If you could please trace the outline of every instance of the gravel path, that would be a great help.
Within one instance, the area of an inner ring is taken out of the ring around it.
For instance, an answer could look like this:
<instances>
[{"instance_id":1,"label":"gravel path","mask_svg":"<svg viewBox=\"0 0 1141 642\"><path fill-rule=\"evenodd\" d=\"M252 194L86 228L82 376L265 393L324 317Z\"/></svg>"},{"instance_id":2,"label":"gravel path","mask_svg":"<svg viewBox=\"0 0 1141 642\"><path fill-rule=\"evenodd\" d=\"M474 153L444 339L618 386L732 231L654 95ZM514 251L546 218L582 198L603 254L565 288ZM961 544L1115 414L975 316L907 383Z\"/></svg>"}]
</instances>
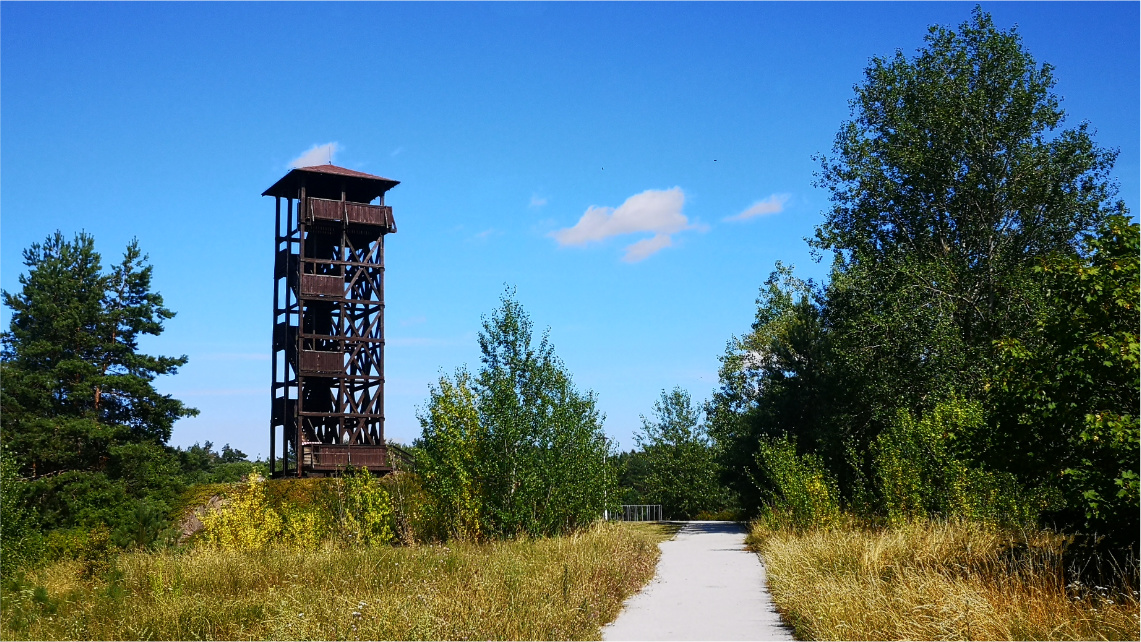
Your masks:
<instances>
[{"instance_id":1,"label":"gravel path","mask_svg":"<svg viewBox=\"0 0 1141 642\"><path fill-rule=\"evenodd\" d=\"M639 593L627 601L617 619L602 629L603 640L793 640L791 630L781 622L766 587L765 570L756 554L744 550L744 530L734 522L686 522L674 539L660 544L662 554L654 579Z\"/></svg>"}]
</instances>

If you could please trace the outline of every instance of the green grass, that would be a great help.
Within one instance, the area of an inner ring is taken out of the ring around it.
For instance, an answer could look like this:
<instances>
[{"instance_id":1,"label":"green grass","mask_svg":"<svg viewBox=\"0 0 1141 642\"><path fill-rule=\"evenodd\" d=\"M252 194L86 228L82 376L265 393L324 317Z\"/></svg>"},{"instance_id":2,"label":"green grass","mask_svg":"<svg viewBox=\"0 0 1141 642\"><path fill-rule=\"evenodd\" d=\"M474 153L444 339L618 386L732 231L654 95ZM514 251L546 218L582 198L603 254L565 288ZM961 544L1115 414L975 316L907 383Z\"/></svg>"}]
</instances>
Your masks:
<instances>
[{"instance_id":1,"label":"green grass","mask_svg":"<svg viewBox=\"0 0 1141 642\"><path fill-rule=\"evenodd\" d=\"M641 534L657 543L672 539L683 526L681 522L626 522L622 523L614 523L613 525L622 527L634 533Z\"/></svg>"},{"instance_id":2,"label":"green grass","mask_svg":"<svg viewBox=\"0 0 1141 642\"><path fill-rule=\"evenodd\" d=\"M106 577L84 582L76 562L58 562L19 582L9 580L3 594L0 633L6 639L598 639L601 627L616 616L624 600L652 578L659 553L657 542L673 536L677 526L648 524L604 524L568 537L467 544L360 549L326 548L316 551L278 550L239 552L200 548L179 552L135 552L119 555Z\"/></svg>"}]
</instances>

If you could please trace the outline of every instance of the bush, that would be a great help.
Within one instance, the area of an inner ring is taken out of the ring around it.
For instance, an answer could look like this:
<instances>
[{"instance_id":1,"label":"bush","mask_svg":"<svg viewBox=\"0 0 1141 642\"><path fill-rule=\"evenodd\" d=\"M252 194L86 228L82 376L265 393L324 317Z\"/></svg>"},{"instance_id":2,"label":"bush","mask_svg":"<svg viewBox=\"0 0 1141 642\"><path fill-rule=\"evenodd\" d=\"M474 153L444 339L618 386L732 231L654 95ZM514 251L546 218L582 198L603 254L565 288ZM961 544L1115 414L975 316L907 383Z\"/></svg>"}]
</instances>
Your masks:
<instances>
[{"instance_id":1,"label":"bush","mask_svg":"<svg viewBox=\"0 0 1141 642\"><path fill-rule=\"evenodd\" d=\"M26 506L27 483L19 476L16 463L5 449L0 451L0 575L7 576L18 568L31 565L36 561L42 551L42 543L37 528L35 516Z\"/></svg>"},{"instance_id":2,"label":"bush","mask_svg":"<svg viewBox=\"0 0 1141 642\"><path fill-rule=\"evenodd\" d=\"M969 462L967 453L977 441L976 433L986 428L981 404L960 399L952 399L938 405L930 412L918 419L901 410L896 421L878 436L872 451L882 497L889 520L896 523L924 516L961 517L998 523L1029 524L1036 519L1049 494L1041 493L1038 498L1024 491L1012 474L986 470Z\"/></svg>"},{"instance_id":3,"label":"bush","mask_svg":"<svg viewBox=\"0 0 1141 642\"><path fill-rule=\"evenodd\" d=\"M368 546L375 546L389 543L393 536L392 522L393 514L391 501L388 493L366 469L358 469L347 474L339 479L338 497L341 501L342 510L339 522L341 536L346 543L362 543Z\"/></svg>"},{"instance_id":4,"label":"bush","mask_svg":"<svg viewBox=\"0 0 1141 642\"><path fill-rule=\"evenodd\" d=\"M201 516L203 526L201 537L205 543L227 550L256 550L266 548L271 542L280 540L283 533L284 522L279 512L270 507L266 500L264 478L252 474L245 484L240 485L231 492L227 503L217 511L209 512Z\"/></svg>"},{"instance_id":5,"label":"bush","mask_svg":"<svg viewBox=\"0 0 1141 642\"><path fill-rule=\"evenodd\" d=\"M124 548L139 547L151 548L170 542L173 538L173 531L167 518L168 509L164 503L141 500L136 500L132 508L112 533L112 539L116 545Z\"/></svg>"},{"instance_id":6,"label":"bush","mask_svg":"<svg viewBox=\"0 0 1141 642\"><path fill-rule=\"evenodd\" d=\"M109 529L104 524L91 529L80 527L65 529L56 529L49 532L43 540L43 561L49 564L60 561L78 561L80 565L80 575L85 579L90 580L102 577L112 568L112 560L119 551L114 543Z\"/></svg>"},{"instance_id":7,"label":"bush","mask_svg":"<svg viewBox=\"0 0 1141 642\"><path fill-rule=\"evenodd\" d=\"M442 376L437 385L430 388L428 407L419 417L423 432L417 451L417 472L422 476L432 534L438 538L478 539L484 531L480 497L478 461L487 438L480 424L476 397L470 375L461 368L453 378Z\"/></svg>"},{"instance_id":8,"label":"bush","mask_svg":"<svg viewBox=\"0 0 1141 642\"><path fill-rule=\"evenodd\" d=\"M704 510L700 511L693 519L700 521L742 521L742 512L738 509L722 509L715 512Z\"/></svg>"},{"instance_id":9,"label":"bush","mask_svg":"<svg viewBox=\"0 0 1141 642\"><path fill-rule=\"evenodd\" d=\"M758 484L763 492L768 490L769 500L762 510L762 516L798 528L825 526L836 522L840 515L839 493L836 482L827 470L820 457L812 453L797 455L795 438L783 437L760 440L756 460L759 470L768 480L768 484Z\"/></svg>"},{"instance_id":10,"label":"bush","mask_svg":"<svg viewBox=\"0 0 1141 642\"><path fill-rule=\"evenodd\" d=\"M428 504L428 496L424 489L422 479L419 474L407 471L398 470L379 479L381 485L388 492L392 506L393 516L393 534L402 544L413 545L430 537L430 521L432 517Z\"/></svg>"},{"instance_id":11,"label":"bush","mask_svg":"<svg viewBox=\"0 0 1141 642\"><path fill-rule=\"evenodd\" d=\"M84 579L93 580L104 577L112 570L114 558L117 552L112 540L110 531L103 525L91 530L79 554L79 559L82 563L81 574Z\"/></svg>"},{"instance_id":12,"label":"bush","mask_svg":"<svg viewBox=\"0 0 1141 642\"><path fill-rule=\"evenodd\" d=\"M377 546L389 543L393 537L393 509L388 491L365 469L350 469L341 477L334 479L288 480L269 482L255 473L243 484L234 485L224 491L225 499L217 510L207 511L200 516L203 526L199 539L205 544L225 550L261 550L276 546L312 550L327 542L351 545Z\"/></svg>"}]
</instances>

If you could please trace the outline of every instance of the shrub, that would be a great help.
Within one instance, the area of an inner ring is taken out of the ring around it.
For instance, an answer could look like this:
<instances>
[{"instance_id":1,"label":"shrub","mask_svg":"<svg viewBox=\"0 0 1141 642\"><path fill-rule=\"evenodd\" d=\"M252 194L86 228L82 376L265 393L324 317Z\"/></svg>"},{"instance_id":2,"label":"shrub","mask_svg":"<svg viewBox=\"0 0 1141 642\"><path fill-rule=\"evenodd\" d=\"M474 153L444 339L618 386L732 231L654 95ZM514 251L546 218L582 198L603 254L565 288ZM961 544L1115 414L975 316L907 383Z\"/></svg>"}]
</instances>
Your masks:
<instances>
[{"instance_id":1,"label":"shrub","mask_svg":"<svg viewBox=\"0 0 1141 642\"><path fill-rule=\"evenodd\" d=\"M878 436L872 451L881 492L889 521L900 522L923 516L963 517L991 522L1021 524L1033 522L1047 501L1048 494L1040 493L1036 496L1023 490L1012 474L987 470L970 462L967 454L977 440L977 433L986 427L981 404L955 398L939 404L930 412L918 419L906 411L900 411L897 420Z\"/></svg>"},{"instance_id":2,"label":"shrub","mask_svg":"<svg viewBox=\"0 0 1141 642\"><path fill-rule=\"evenodd\" d=\"M271 542L279 539L282 534L284 523L280 514L267 504L265 492L265 479L255 474L250 476L245 484L238 485L231 493L227 503L218 510L201 515L203 526L201 537L204 542L226 550L254 550L266 548Z\"/></svg>"},{"instance_id":3,"label":"shrub","mask_svg":"<svg viewBox=\"0 0 1141 642\"><path fill-rule=\"evenodd\" d=\"M0 453L0 574L7 576L17 568L30 565L39 557L42 549L41 539L36 529L35 516L25 505L26 483L18 474L17 465L5 448Z\"/></svg>"},{"instance_id":4,"label":"shrub","mask_svg":"<svg viewBox=\"0 0 1141 642\"><path fill-rule=\"evenodd\" d=\"M742 521L742 512L738 509L722 509L715 512L704 510L700 511L693 519L700 521Z\"/></svg>"},{"instance_id":5,"label":"shrub","mask_svg":"<svg viewBox=\"0 0 1141 642\"><path fill-rule=\"evenodd\" d=\"M762 483L762 492L768 490L769 500L762 510L763 516L776 519L796 528L803 528L833 524L840 516L839 493L836 482L828 472L820 457L812 453L797 455L795 437L761 439L755 458L759 469L771 485L767 490Z\"/></svg>"},{"instance_id":6,"label":"shrub","mask_svg":"<svg viewBox=\"0 0 1141 642\"><path fill-rule=\"evenodd\" d=\"M117 552L111 538L111 534L107 526L99 526L91 531L80 553L79 559L82 563L81 574L84 579L92 580L103 577L111 571L113 559Z\"/></svg>"},{"instance_id":7,"label":"shrub","mask_svg":"<svg viewBox=\"0 0 1141 642\"><path fill-rule=\"evenodd\" d=\"M422 478L419 474L407 471L398 470L381 478L379 482L389 494L393 512L393 535L402 543L411 545L424 540L430 536L430 521L432 517L428 504L428 496L424 488Z\"/></svg>"},{"instance_id":8,"label":"shrub","mask_svg":"<svg viewBox=\"0 0 1141 642\"><path fill-rule=\"evenodd\" d=\"M338 496L341 502L339 529L346 543L361 543L372 546L390 543L393 535L392 522L393 514L389 494L366 469L357 469L348 473L339 479Z\"/></svg>"},{"instance_id":9,"label":"shrub","mask_svg":"<svg viewBox=\"0 0 1141 642\"><path fill-rule=\"evenodd\" d=\"M421 476L427 497L433 535L440 538L478 539L484 529L479 496L477 464L481 445L487 440L481 428L470 373L460 368L452 379L442 375L437 385L430 388L428 407L419 417L423 432L417 451L417 471Z\"/></svg>"},{"instance_id":10,"label":"shrub","mask_svg":"<svg viewBox=\"0 0 1141 642\"><path fill-rule=\"evenodd\" d=\"M310 550L316 549L327 539L329 532L329 521L322 511L314 507L295 504L290 504L283 507L281 511L282 519L282 530L277 542L295 548Z\"/></svg>"},{"instance_id":11,"label":"shrub","mask_svg":"<svg viewBox=\"0 0 1141 642\"><path fill-rule=\"evenodd\" d=\"M346 470L344 476L334 479L281 480L269 482L255 473L243 484L231 485L222 493L227 496L219 508L200 515L203 527L199 537L203 543L225 550L259 550L277 546L312 550L333 539L342 544L384 545L391 541L394 533L392 503L388 491L366 469Z\"/></svg>"},{"instance_id":12,"label":"shrub","mask_svg":"<svg viewBox=\"0 0 1141 642\"><path fill-rule=\"evenodd\" d=\"M167 519L168 510L164 503L137 500L121 522L112 532L112 538L116 545L124 548L135 547L153 547L170 541L173 537L173 532Z\"/></svg>"}]
</instances>

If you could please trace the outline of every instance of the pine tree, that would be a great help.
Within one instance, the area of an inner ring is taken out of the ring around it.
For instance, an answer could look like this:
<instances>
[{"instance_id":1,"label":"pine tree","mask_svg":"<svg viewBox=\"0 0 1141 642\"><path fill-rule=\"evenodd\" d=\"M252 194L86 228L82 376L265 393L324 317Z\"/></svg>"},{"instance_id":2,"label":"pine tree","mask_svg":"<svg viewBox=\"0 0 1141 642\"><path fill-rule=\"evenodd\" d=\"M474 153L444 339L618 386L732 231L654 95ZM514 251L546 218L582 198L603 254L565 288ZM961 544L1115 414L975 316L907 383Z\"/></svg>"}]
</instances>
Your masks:
<instances>
[{"instance_id":1,"label":"pine tree","mask_svg":"<svg viewBox=\"0 0 1141 642\"><path fill-rule=\"evenodd\" d=\"M32 481L32 501L48 515L47 526L98 521L120 509L124 500L150 497L165 502L176 485L177 459L167 446L175 420L198 412L152 386L156 376L175 373L188 359L141 354L137 343L142 335L158 335L175 313L164 307L161 295L151 290L152 268L134 240L128 245L121 262L105 272L91 236L81 232L69 241L59 232L23 251L28 273L20 275L21 290L17 293L2 292L3 303L13 312L9 330L0 336L0 373L2 377L2 425L4 445L17 461L20 474Z\"/></svg>"}]
</instances>

